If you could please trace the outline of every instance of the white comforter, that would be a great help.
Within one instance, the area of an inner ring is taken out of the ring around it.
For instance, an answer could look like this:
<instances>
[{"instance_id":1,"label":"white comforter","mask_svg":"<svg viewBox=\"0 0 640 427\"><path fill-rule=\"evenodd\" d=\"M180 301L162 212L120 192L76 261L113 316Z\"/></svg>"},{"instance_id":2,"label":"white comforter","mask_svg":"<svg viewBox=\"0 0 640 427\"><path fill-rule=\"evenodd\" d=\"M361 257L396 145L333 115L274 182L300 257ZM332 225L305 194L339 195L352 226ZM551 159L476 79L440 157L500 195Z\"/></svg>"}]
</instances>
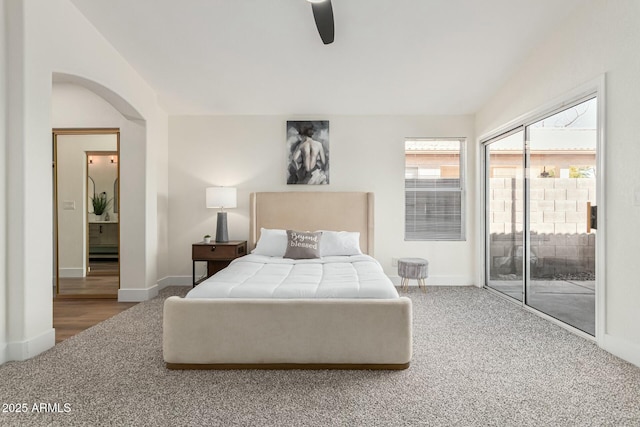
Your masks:
<instances>
[{"instance_id":1,"label":"white comforter","mask_svg":"<svg viewBox=\"0 0 640 427\"><path fill-rule=\"evenodd\" d=\"M381 266L375 259L367 255L322 257L318 259L298 260L250 254L235 260L226 268L200 284L187 294L185 298L385 298L399 298L398 293L389 278L385 275Z\"/></svg>"}]
</instances>

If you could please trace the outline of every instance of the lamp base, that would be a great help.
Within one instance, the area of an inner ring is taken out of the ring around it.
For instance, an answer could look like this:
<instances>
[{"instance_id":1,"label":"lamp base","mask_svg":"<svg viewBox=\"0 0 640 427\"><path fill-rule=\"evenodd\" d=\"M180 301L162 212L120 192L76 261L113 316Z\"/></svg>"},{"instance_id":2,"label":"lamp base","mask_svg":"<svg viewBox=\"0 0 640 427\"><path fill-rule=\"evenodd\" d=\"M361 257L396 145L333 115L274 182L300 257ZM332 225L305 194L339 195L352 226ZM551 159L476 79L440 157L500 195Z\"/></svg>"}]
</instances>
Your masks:
<instances>
[{"instance_id":1,"label":"lamp base","mask_svg":"<svg viewBox=\"0 0 640 427\"><path fill-rule=\"evenodd\" d=\"M229 242L228 234L227 221L227 212L217 212L217 219L216 236L215 241L219 243L225 243Z\"/></svg>"}]
</instances>

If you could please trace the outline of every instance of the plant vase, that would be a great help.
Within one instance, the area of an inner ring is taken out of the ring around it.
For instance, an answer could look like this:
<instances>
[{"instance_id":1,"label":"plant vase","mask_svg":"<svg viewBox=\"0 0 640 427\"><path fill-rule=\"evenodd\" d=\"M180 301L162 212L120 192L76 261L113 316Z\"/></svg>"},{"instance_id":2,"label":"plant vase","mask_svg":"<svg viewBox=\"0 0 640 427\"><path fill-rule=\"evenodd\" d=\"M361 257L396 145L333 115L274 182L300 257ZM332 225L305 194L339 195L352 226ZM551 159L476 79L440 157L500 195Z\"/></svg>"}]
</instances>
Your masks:
<instances>
[{"instance_id":1,"label":"plant vase","mask_svg":"<svg viewBox=\"0 0 640 427\"><path fill-rule=\"evenodd\" d=\"M107 195L106 192L103 192L98 195L91 198L91 201L93 206L93 210L96 217L96 221L102 221L101 217L103 213L107 210L112 200L113 199L107 199Z\"/></svg>"}]
</instances>

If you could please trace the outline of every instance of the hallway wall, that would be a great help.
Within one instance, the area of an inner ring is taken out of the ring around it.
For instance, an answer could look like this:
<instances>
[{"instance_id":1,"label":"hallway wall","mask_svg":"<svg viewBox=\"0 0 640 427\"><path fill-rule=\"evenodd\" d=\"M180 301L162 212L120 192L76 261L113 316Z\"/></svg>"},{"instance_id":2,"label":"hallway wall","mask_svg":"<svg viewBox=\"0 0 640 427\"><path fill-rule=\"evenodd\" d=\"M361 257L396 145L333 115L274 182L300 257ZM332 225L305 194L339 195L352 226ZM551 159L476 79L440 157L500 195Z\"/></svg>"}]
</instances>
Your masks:
<instances>
[{"instance_id":1,"label":"hallway wall","mask_svg":"<svg viewBox=\"0 0 640 427\"><path fill-rule=\"evenodd\" d=\"M7 255L7 298L2 307L6 314L7 348L5 360L21 360L32 357L54 345L55 335L52 326L52 221L42 221L43 217L52 218L52 204L43 207L42 200L52 200L51 147L52 112L52 78L55 73L76 77L94 92L106 99L128 119L129 126L122 129L123 139L127 133L137 144L128 144L138 155L128 157L137 162L133 170L128 201L122 201L130 207L130 229L121 231L135 237L123 255L131 257L136 263L127 274L131 279L119 297L123 299L148 299L157 291L158 258L166 249L158 248L158 174L167 174L158 170L157 160L164 156L167 144L167 116L159 107L153 90L68 0L33 0L29 1L5 0L5 13L11 16L3 30L8 38L6 45L12 61L7 70L7 77L11 83L7 98L11 106L7 123L7 219L8 229L6 245L13 249Z\"/></svg>"}]
</instances>

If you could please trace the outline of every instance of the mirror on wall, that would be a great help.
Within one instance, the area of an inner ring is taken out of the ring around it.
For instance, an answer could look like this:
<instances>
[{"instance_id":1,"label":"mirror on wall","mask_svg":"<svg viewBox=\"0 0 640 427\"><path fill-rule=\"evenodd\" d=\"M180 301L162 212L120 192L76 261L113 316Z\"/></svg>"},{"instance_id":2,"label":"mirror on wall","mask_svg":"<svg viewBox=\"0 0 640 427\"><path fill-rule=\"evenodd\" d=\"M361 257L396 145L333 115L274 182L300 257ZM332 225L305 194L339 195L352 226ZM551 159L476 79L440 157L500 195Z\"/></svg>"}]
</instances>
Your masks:
<instances>
[{"instance_id":1,"label":"mirror on wall","mask_svg":"<svg viewBox=\"0 0 640 427\"><path fill-rule=\"evenodd\" d=\"M119 249L119 132L105 133L104 129L94 133L58 130L54 132L55 199L56 211L55 231L56 291L56 296L117 298L119 286Z\"/></svg>"},{"instance_id":2,"label":"mirror on wall","mask_svg":"<svg viewBox=\"0 0 640 427\"><path fill-rule=\"evenodd\" d=\"M102 275L116 275L118 271L119 237L118 227L119 223L117 210L118 196L116 188L118 183L117 168L117 152L87 152L87 191L88 235L87 268L87 276Z\"/></svg>"}]
</instances>

